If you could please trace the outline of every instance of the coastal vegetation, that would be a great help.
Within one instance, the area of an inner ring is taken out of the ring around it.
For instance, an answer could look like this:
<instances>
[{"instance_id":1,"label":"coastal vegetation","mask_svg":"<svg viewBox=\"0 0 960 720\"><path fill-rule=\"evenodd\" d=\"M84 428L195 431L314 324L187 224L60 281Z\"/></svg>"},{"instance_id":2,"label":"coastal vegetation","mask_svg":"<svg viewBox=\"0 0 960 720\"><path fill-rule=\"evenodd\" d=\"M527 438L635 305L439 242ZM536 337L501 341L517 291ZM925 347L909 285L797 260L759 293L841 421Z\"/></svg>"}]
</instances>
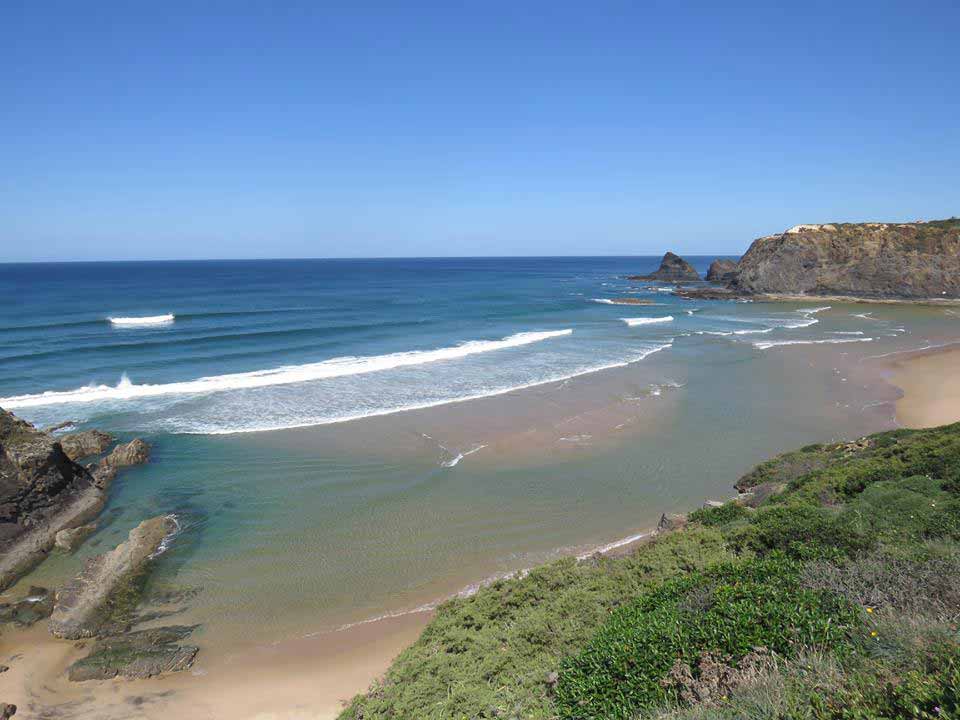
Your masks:
<instances>
[{"instance_id":1,"label":"coastal vegetation","mask_svg":"<svg viewBox=\"0 0 960 720\"><path fill-rule=\"evenodd\" d=\"M960 506L960 424L925 430L900 430L873 435L855 442L810 446L763 463L738 481L739 498L723 505L699 510L626 556L561 560L485 587L471 597L454 599L441 606L419 640L397 658L383 678L346 708L341 718L599 718L695 720L746 718L960 718Z\"/></svg>"}]
</instances>

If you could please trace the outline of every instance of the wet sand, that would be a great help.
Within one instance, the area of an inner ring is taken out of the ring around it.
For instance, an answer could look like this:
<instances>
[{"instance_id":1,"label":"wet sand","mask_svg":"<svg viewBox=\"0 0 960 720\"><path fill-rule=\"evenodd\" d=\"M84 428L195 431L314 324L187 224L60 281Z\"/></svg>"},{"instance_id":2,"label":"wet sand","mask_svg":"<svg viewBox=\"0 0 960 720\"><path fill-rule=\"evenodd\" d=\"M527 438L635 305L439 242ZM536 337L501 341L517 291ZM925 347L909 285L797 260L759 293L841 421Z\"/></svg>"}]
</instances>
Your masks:
<instances>
[{"instance_id":1,"label":"wet sand","mask_svg":"<svg viewBox=\"0 0 960 720\"><path fill-rule=\"evenodd\" d=\"M892 372L891 382L902 390L904 396L896 402L897 419L904 427L915 428L931 427L960 421L960 346L949 347L917 352L899 356L889 364Z\"/></svg>"},{"instance_id":2,"label":"wet sand","mask_svg":"<svg viewBox=\"0 0 960 720\"><path fill-rule=\"evenodd\" d=\"M11 667L2 677L0 700L18 705L17 718L70 718L78 720L110 720L180 718L187 720L328 720L336 717L346 702L386 670L394 656L414 641L433 615L429 611L357 625L346 630L232 653L219 651L197 664L193 671L146 680L130 681L121 679L73 684L65 679L65 669L87 652L76 644L53 639L42 622L27 630L11 631L0 638L0 659Z\"/></svg>"}]
</instances>

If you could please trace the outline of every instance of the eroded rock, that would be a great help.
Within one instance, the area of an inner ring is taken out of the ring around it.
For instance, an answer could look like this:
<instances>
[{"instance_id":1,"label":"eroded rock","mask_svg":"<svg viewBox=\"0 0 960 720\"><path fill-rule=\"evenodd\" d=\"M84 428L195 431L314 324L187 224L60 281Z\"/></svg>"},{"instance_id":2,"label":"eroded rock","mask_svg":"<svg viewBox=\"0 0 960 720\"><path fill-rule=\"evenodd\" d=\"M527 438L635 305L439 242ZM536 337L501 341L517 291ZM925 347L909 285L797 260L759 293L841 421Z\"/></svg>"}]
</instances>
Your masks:
<instances>
[{"instance_id":1,"label":"eroded rock","mask_svg":"<svg viewBox=\"0 0 960 720\"><path fill-rule=\"evenodd\" d=\"M68 676L71 681L104 680L120 676L130 679L148 678L167 672L176 672L189 668L193 663L199 650L195 645L179 645L179 642L189 636L197 626L170 626L127 633L123 635L100 638L92 646L89 655L70 666Z\"/></svg>"},{"instance_id":2,"label":"eroded rock","mask_svg":"<svg viewBox=\"0 0 960 720\"><path fill-rule=\"evenodd\" d=\"M669 514L663 513L657 527L657 533L669 532L680 529L686 526L688 521L686 515L682 514Z\"/></svg>"},{"instance_id":3,"label":"eroded rock","mask_svg":"<svg viewBox=\"0 0 960 720\"><path fill-rule=\"evenodd\" d=\"M172 518L160 516L145 521L129 532L128 539L113 550L88 560L80 574L57 593L55 606L49 625L50 632L58 637L72 639L95 636L103 630L105 622L104 609L113 594L123 591L125 584L129 584L132 579L158 549L166 536L177 528Z\"/></svg>"},{"instance_id":4,"label":"eroded rock","mask_svg":"<svg viewBox=\"0 0 960 720\"><path fill-rule=\"evenodd\" d=\"M114 440L113 436L98 430L87 430L66 435L60 438L61 447L66 455L72 460L76 461L90 456L99 454L107 450Z\"/></svg>"},{"instance_id":5,"label":"eroded rock","mask_svg":"<svg viewBox=\"0 0 960 720\"><path fill-rule=\"evenodd\" d=\"M710 282L725 283L730 282L734 277L737 270L737 262L727 259L717 259L712 262L705 277L706 280Z\"/></svg>"},{"instance_id":6,"label":"eroded rock","mask_svg":"<svg viewBox=\"0 0 960 720\"><path fill-rule=\"evenodd\" d=\"M648 275L630 276L629 280L649 280L667 282L700 281L700 276L690 263L672 252L666 252L657 271Z\"/></svg>"},{"instance_id":7,"label":"eroded rock","mask_svg":"<svg viewBox=\"0 0 960 720\"><path fill-rule=\"evenodd\" d=\"M97 529L97 523L90 523L74 528L62 530L56 533L55 538L55 547L67 553L71 553L90 535Z\"/></svg>"},{"instance_id":8,"label":"eroded rock","mask_svg":"<svg viewBox=\"0 0 960 720\"><path fill-rule=\"evenodd\" d=\"M102 464L106 467L116 469L146 463L149 458L150 452L150 448L148 444L140 438L136 438L128 443L117 446L104 460Z\"/></svg>"}]
</instances>

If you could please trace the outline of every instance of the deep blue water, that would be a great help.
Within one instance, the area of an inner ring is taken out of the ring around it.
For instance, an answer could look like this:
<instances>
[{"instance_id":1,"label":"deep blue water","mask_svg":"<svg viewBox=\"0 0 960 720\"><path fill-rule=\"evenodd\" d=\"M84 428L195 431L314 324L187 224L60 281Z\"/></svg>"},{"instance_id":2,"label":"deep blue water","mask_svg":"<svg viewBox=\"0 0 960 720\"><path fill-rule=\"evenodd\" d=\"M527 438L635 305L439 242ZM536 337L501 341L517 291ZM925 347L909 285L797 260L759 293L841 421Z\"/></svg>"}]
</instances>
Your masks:
<instances>
[{"instance_id":1,"label":"deep blue water","mask_svg":"<svg viewBox=\"0 0 960 720\"><path fill-rule=\"evenodd\" d=\"M625 274L652 272L659 257L521 258L80 263L0 265L0 402L38 421L96 419L118 428L205 432L291 427L498 392L640 358L673 338L677 324L628 328L619 317L667 316L684 302L624 280ZM609 306L592 301L628 294L657 301L652 307ZM108 319L170 315L173 321L154 325L116 325ZM445 362L443 352L469 342L508 344L472 347L463 358ZM440 350L438 357L396 357L397 353L420 353ZM691 259L702 273L713 258L699 256ZM70 396L19 398L79 390ZM170 384L210 379L184 388Z\"/></svg>"}]
</instances>

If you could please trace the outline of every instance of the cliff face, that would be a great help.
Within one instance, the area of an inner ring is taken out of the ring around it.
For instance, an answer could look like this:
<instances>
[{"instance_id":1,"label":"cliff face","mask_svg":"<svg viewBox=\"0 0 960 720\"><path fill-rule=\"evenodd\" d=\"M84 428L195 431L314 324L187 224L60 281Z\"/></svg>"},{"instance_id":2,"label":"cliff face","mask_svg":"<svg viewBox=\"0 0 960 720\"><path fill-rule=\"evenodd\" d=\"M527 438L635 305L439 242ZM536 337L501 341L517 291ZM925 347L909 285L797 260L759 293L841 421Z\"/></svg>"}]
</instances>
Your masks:
<instances>
[{"instance_id":1,"label":"cliff face","mask_svg":"<svg viewBox=\"0 0 960 720\"><path fill-rule=\"evenodd\" d=\"M840 295L875 298L923 299L928 298L960 298L960 218L922 223L894 224L886 223L799 225L781 234L757 239L740 261L730 284L731 289L745 294Z\"/></svg>"}]
</instances>

